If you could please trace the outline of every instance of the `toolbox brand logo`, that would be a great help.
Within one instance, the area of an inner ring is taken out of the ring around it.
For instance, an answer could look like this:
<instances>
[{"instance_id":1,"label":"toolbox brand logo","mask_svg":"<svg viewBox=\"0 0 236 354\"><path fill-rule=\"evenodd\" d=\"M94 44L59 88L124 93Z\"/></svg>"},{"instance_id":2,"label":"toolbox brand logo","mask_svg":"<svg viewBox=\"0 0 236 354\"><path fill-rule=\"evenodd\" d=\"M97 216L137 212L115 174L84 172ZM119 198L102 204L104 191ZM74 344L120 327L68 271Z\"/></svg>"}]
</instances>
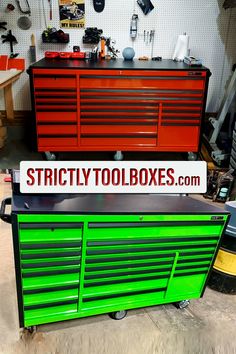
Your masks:
<instances>
[{"instance_id":1,"label":"toolbox brand logo","mask_svg":"<svg viewBox=\"0 0 236 354\"><path fill-rule=\"evenodd\" d=\"M206 193L206 186L207 166L205 162L199 161L191 161L187 162L179 161L134 161L125 161L119 162L101 161L97 162L91 161L83 162L73 161L59 162L23 161L20 165L20 191L23 193Z\"/></svg>"}]
</instances>

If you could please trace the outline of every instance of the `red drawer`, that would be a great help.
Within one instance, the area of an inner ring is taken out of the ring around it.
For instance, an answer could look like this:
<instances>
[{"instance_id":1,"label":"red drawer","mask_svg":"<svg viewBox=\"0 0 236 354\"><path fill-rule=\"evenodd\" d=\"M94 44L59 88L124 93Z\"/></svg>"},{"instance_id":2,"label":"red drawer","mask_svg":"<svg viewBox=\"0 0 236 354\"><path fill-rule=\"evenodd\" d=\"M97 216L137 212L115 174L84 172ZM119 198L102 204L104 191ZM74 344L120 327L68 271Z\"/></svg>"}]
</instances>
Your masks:
<instances>
[{"instance_id":1,"label":"red drawer","mask_svg":"<svg viewBox=\"0 0 236 354\"><path fill-rule=\"evenodd\" d=\"M60 148L61 147L72 146L76 146L77 144L77 138L60 137L54 138L56 137L42 137L38 138L38 146L41 147L56 147Z\"/></svg>"},{"instance_id":2,"label":"red drawer","mask_svg":"<svg viewBox=\"0 0 236 354\"><path fill-rule=\"evenodd\" d=\"M180 152L182 147L187 148L188 146L192 148L194 145L196 149L197 152L198 148L199 137L200 131L200 127L198 126L161 126L160 128L159 126L158 142L158 146L163 147L169 148L173 147L178 147Z\"/></svg>"},{"instance_id":3,"label":"red drawer","mask_svg":"<svg viewBox=\"0 0 236 354\"><path fill-rule=\"evenodd\" d=\"M38 76L34 77L34 87L37 88L76 88L76 76L72 77L48 76Z\"/></svg>"},{"instance_id":4,"label":"red drawer","mask_svg":"<svg viewBox=\"0 0 236 354\"><path fill-rule=\"evenodd\" d=\"M143 136L151 135L155 135L157 132L157 126L155 125L151 126L139 125L123 125L119 124L121 125L85 125L81 126L81 135L90 135L90 134L103 136L110 135L115 135L120 134L124 136L129 135L145 135Z\"/></svg>"},{"instance_id":5,"label":"red drawer","mask_svg":"<svg viewBox=\"0 0 236 354\"><path fill-rule=\"evenodd\" d=\"M41 134L44 135L48 134L51 135L58 135L62 134L69 135L76 135L77 133L77 126L75 125L38 125L37 130L38 134L41 135Z\"/></svg>"},{"instance_id":6,"label":"red drawer","mask_svg":"<svg viewBox=\"0 0 236 354\"><path fill-rule=\"evenodd\" d=\"M111 148L114 149L118 146L118 147L123 146L125 147L130 146L134 146L142 148L143 147L155 147L157 142L156 138L145 138L141 137L135 138L126 137L126 138L122 137L96 138L98 137L83 138L83 136L80 140L81 142L81 146L85 147L88 146L94 146L94 150L99 150L100 145L102 147L106 146Z\"/></svg>"},{"instance_id":7,"label":"red drawer","mask_svg":"<svg viewBox=\"0 0 236 354\"><path fill-rule=\"evenodd\" d=\"M178 89L201 90L204 88L205 80L203 79L175 78L177 79L168 78L156 79L152 78L148 79L144 78L138 78L132 77L132 79L128 78L116 77L107 79L105 75L100 78L94 77L80 78L80 88L83 89L138 89L142 90L149 89Z\"/></svg>"},{"instance_id":8,"label":"red drawer","mask_svg":"<svg viewBox=\"0 0 236 354\"><path fill-rule=\"evenodd\" d=\"M75 112L37 112L36 114L36 118L38 122L76 122L77 120L77 113Z\"/></svg>"}]
</instances>

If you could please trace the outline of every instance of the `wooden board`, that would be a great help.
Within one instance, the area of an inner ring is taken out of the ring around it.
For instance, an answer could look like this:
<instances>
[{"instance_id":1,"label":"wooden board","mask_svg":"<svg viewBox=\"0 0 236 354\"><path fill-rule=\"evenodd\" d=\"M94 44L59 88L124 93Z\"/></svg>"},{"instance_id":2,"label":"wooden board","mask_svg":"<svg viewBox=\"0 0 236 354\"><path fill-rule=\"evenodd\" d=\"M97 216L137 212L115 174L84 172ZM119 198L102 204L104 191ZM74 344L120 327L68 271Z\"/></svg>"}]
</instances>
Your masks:
<instances>
[{"instance_id":1,"label":"wooden board","mask_svg":"<svg viewBox=\"0 0 236 354\"><path fill-rule=\"evenodd\" d=\"M0 126L0 138L3 138L7 136L7 128L2 126Z\"/></svg>"},{"instance_id":2,"label":"wooden board","mask_svg":"<svg viewBox=\"0 0 236 354\"><path fill-rule=\"evenodd\" d=\"M6 137L2 138L4 137L0 137L0 148L4 147L6 139Z\"/></svg>"}]
</instances>

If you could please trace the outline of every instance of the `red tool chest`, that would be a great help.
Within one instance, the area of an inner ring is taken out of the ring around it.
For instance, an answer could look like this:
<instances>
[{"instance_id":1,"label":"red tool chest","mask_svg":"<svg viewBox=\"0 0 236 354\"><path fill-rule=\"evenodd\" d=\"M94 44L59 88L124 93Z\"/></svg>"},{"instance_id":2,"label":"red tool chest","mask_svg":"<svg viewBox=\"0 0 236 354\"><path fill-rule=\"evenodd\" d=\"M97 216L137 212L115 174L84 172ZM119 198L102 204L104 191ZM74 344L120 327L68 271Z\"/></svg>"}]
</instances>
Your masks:
<instances>
[{"instance_id":1,"label":"red tool chest","mask_svg":"<svg viewBox=\"0 0 236 354\"><path fill-rule=\"evenodd\" d=\"M183 63L177 63L170 60L165 60L158 62L125 61L121 59L93 63L78 60L43 59L29 67L31 82L32 97L36 120L38 150L42 152L49 151L150 151L198 152L199 147L202 119L204 115L208 83L210 72L206 67L190 67Z\"/></svg>"}]
</instances>

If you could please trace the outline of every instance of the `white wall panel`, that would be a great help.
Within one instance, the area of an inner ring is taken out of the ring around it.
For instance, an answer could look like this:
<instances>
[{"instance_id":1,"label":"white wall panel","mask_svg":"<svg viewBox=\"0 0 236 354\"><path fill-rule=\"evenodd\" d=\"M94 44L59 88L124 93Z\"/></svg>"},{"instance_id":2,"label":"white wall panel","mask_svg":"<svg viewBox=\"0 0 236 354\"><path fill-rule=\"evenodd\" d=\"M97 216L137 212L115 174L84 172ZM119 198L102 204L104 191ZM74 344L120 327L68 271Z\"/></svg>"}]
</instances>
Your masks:
<instances>
[{"instance_id":1,"label":"white wall panel","mask_svg":"<svg viewBox=\"0 0 236 354\"><path fill-rule=\"evenodd\" d=\"M151 0L156 8L145 17L134 0L106 0L105 10L99 14L93 11L92 0L85 0L86 12L86 26L102 28L105 36L111 36L116 42L116 46L121 52L125 46L133 46L136 52L136 57L151 54L151 46L144 43L143 38L143 31L155 29L154 55L171 59L178 34L185 32L190 36L190 44L191 54L202 58L205 66L209 67L212 73L209 90L207 110L214 111L218 109L226 84L231 74L232 64L236 62L236 43L235 39L236 27L236 9L230 9L226 11L222 8L223 0L200 0L196 1L186 0ZM60 44L42 44L41 39L41 33L45 27L42 6L42 0L29 0L32 12L31 18L33 25L29 30L25 31L18 28L16 23L21 14L17 8L11 13L6 13L5 9L10 0L0 0L0 21L6 20L8 24L8 29L12 29L13 34L17 36L18 44L14 46L15 52L19 52L21 57L26 57L27 67L29 63L29 54L30 38L32 33L36 34L37 59L41 59L44 55L44 51L51 50L72 51L73 45L80 45L82 49L89 49L82 44L83 29L69 30L71 42L67 45ZM28 76L25 72L18 82L14 84L14 95L15 109L20 110L30 109L30 100ZM48 25L59 27L59 21L58 0L53 0L53 20L49 22L49 8L48 1L44 0ZM129 36L129 27L134 7L139 16L138 25L138 36L134 43ZM9 54L9 44L0 44L0 54ZM0 96L0 110L4 109L3 95L1 91ZM21 0L22 8L26 1ZM0 34L5 33L1 29ZM11 1L15 6L15 1Z\"/></svg>"}]
</instances>

